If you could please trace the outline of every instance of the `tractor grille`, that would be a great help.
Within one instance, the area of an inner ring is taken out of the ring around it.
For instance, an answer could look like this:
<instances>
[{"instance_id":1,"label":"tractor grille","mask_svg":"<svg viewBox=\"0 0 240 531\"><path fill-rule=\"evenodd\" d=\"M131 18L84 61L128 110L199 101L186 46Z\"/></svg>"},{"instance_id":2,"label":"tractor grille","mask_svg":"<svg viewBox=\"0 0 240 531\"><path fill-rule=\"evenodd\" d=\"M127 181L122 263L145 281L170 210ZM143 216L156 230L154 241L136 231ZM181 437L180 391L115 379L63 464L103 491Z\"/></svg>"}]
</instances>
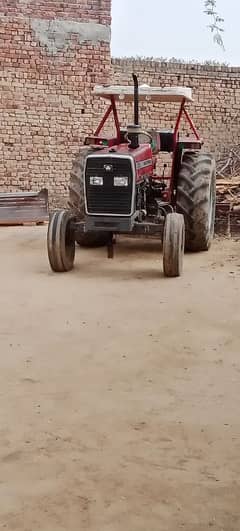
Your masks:
<instances>
[{"instance_id":1,"label":"tractor grille","mask_svg":"<svg viewBox=\"0 0 240 531\"><path fill-rule=\"evenodd\" d=\"M91 214L118 215L130 215L132 208L133 184L133 174L131 160L123 157L113 157L97 156L87 160L85 179L86 179L86 190L87 212ZM114 186L114 177L128 177L128 186ZM94 185L90 184L91 177L99 177L103 179L103 185Z\"/></svg>"}]
</instances>

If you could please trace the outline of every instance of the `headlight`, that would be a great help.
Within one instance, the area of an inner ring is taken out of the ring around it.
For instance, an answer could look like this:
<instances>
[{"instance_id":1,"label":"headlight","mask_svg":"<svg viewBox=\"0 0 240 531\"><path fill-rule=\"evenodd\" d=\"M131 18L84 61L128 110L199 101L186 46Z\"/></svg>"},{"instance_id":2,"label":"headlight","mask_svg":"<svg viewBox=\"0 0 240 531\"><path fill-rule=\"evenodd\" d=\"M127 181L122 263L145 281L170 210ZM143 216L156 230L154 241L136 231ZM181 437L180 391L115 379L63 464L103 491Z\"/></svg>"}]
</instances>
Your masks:
<instances>
[{"instance_id":1,"label":"headlight","mask_svg":"<svg viewBox=\"0 0 240 531\"><path fill-rule=\"evenodd\" d=\"M125 187L129 186L128 185L128 177L114 177L114 186Z\"/></svg>"},{"instance_id":2,"label":"headlight","mask_svg":"<svg viewBox=\"0 0 240 531\"><path fill-rule=\"evenodd\" d=\"M91 176L90 179L90 185L101 186L103 186L103 177L93 176Z\"/></svg>"}]
</instances>

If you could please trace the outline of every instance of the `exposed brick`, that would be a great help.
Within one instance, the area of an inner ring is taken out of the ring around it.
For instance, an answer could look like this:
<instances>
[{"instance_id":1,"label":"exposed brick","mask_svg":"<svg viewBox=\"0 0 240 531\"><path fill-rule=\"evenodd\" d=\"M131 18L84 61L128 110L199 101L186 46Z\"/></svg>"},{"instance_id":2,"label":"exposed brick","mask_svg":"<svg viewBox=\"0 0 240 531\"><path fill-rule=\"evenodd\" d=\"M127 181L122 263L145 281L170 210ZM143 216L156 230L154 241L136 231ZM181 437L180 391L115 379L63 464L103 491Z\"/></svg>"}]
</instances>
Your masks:
<instances>
[{"instance_id":1,"label":"exposed brick","mask_svg":"<svg viewBox=\"0 0 240 531\"><path fill-rule=\"evenodd\" d=\"M92 131L97 123L100 105L97 101L95 113L90 95L96 82L105 83L109 81L110 67L110 43L101 41L92 43L89 39L82 43L73 33L69 37L67 47L62 48L55 54L51 54L48 48L41 43L32 29L31 20L35 19L65 21L76 21L110 25L110 0L24 0L0 0L0 100L1 118L0 141L1 156L0 167L0 191L17 190L38 190L43 186L47 186L52 200L67 195L67 186L71 165L71 161L85 135Z\"/></svg>"},{"instance_id":2,"label":"exposed brick","mask_svg":"<svg viewBox=\"0 0 240 531\"><path fill-rule=\"evenodd\" d=\"M192 87L194 98L191 113L200 132L205 141L205 147L218 154L234 142L240 142L239 124L240 106L240 69L234 68L162 63L157 61L131 60L113 60L111 65L109 42L101 40L95 42L88 39L83 42L75 32L66 33L64 46L50 48L51 39L58 44L59 37L56 33L56 21L61 25L64 21L68 23L89 23L110 26L111 18L111 0L16 0L0 0L0 103L1 117L0 140L0 191L37 190L44 186L48 187L51 200L61 204L66 200L68 181L73 157L86 134L92 133L98 122L105 103L91 97L93 85L111 82L121 84L132 83L131 75L134 70L138 74L140 82L163 86L184 85ZM176 119L177 106L141 104L141 125L152 127L171 127ZM48 34L47 45L34 29L40 19L40 31L46 21L54 28L55 35ZM132 106L124 107L121 103L120 114L122 125L132 121Z\"/></svg>"},{"instance_id":3,"label":"exposed brick","mask_svg":"<svg viewBox=\"0 0 240 531\"><path fill-rule=\"evenodd\" d=\"M204 149L212 151L217 156L233 143L240 143L240 130L239 126L240 114L240 68L230 68L223 66L216 67L176 63L162 63L158 61L121 59L116 59L112 61L115 84L127 84L132 83L131 74L135 71L139 76L139 82L159 86L190 86L193 91L194 102L189 107L190 113L205 143ZM141 104L141 119L142 125L152 127L171 127L176 118L177 106L173 105ZM127 109L121 105L121 122L132 121L131 109Z\"/></svg>"}]
</instances>

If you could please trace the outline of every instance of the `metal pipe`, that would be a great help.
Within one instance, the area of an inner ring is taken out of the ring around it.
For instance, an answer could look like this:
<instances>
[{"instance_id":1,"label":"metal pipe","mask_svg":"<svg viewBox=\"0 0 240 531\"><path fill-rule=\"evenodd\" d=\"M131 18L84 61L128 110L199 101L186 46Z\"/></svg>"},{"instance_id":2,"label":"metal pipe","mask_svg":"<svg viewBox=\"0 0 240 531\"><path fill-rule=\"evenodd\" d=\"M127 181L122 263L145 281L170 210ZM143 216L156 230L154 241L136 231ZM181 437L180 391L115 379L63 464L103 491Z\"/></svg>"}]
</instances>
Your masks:
<instances>
[{"instance_id":1,"label":"metal pipe","mask_svg":"<svg viewBox=\"0 0 240 531\"><path fill-rule=\"evenodd\" d=\"M135 73L132 74L134 85L134 125L139 125L139 88L138 79Z\"/></svg>"}]
</instances>

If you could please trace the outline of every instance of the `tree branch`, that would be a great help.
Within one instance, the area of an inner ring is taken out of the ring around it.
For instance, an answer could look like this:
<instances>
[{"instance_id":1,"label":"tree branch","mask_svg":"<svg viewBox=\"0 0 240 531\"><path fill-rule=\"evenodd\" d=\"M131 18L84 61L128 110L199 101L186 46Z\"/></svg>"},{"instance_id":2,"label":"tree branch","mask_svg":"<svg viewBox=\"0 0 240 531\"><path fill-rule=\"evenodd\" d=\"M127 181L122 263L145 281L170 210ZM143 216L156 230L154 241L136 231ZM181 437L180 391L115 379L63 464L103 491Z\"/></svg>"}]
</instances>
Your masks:
<instances>
[{"instance_id":1,"label":"tree branch","mask_svg":"<svg viewBox=\"0 0 240 531\"><path fill-rule=\"evenodd\" d=\"M210 22L209 27L213 35L214 42L215 42L224 49L224 44L222 35L224 31L223 25L224 21L224 19L219 16L217 10L217 0L204 0L205 14L211 18L211 24Z\"/></svg>"}]
</instances>

